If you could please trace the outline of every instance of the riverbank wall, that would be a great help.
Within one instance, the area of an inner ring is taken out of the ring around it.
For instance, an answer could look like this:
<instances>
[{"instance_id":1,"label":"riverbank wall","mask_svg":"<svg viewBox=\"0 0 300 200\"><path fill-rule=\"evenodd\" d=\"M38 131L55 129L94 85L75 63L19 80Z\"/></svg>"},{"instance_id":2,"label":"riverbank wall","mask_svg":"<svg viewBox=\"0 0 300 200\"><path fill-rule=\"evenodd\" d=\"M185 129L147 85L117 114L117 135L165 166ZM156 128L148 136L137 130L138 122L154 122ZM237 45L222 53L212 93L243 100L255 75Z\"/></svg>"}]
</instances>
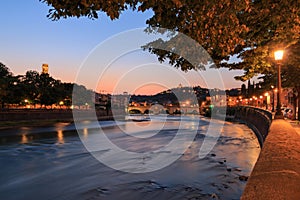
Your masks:
<instances>
[{"instance_id":1,"label":"riverbank wall","mask_svg":"<svg viewBox=\"0 0 300 200\"><path fill-rule=\"evenodd\" d=\"M94 110L71 110L55 109L51 110L35 109L21 109L19 110L18 109L14 110L0 111L0 122L11 121L29 121L48 120L69 121L73 121L74 113L75 115L79 113L82 118L86 120L91 119L96 115L98 120L110 120L114 118L110 112L109 113L104 110L92 111Z\"/></svg>"},{"instance_id":2,"label":"riverbank wall","mask_svg":"<svg viewBox=\"0 0 300 200\"><path fill-rule=\"evenodd\" d=\"M272 116L270 112L261 109L250 107L238 107L235 114L235 119L242 121L248 125L256 134L262 148L261 152L249 178L241 198L243 200L251 200L255 199L259 200L300 199L300 192L299 188L300 182L300 136L292 126L287 121L280 119L272 121Z\"/></svg>"},{"instance_id":3,"label":"riverbank wall","mask_svg":"<svg viewBox=\"0 0 300 200\"><path fill-rule=\"evenodd\" d=\"M243 200L250 200L255 199L259 200L296 199L300 199L300 192L299 188L300 182L300 136L291 125L291 124L281 119L279 120L274 120L271 125L270 130L264 142L262 150L246 185L246 187L241 198Z\"/></svg>"},{"instance_id":4,"label":"riverbank wall","mask_svg":"<svg viewBox=\"0 0 300 200\"><path fill-rule=\"evenodd\" d=\"M272 121L272 113L269 112L265 110L253 107L246 107L242 106L244 107L237 107L235 113L234 119L235 121L239 121L244 123L255 132L261 147L262 147L267 136L269 132L269 129L271 125Z\"/></svg>"}]
</instances>

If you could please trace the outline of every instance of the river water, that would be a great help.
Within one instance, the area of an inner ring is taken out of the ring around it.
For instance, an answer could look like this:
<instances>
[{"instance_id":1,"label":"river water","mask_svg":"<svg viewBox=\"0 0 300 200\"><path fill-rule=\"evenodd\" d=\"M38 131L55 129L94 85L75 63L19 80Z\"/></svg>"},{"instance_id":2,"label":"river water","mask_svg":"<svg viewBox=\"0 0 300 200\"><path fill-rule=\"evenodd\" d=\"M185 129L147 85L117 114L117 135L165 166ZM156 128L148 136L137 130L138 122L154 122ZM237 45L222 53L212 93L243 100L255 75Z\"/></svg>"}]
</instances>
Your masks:
<instances>
[{"instance_id":1,"label":"river water","mask_svg":"<svg viewBox=\"0 0 300 200\"><path fill-rule=\"evenodd\" d=\"M119 171L106 166L93 157L86 149L79 137L74 125L70 124L59 123L52 127L38 127L34 128L24 127L13 130L2 131L0 138L0 180L0 191L1 199L107 199L111 200L168 199L239 199L247 182L239 179L243 176L249 176L260 152L259 144L255 135L248 127L243 124L226 122L218 139L217 143L205 158L199 159L199 150L204 139L210 121L204 118L200 121L195 139L189 147L178 160L164 168L153 172L136 174ZM178 117L169 117L167 121L162 122L169 127L146 140L142 137L138 139L126 136L122 131L124 127L148 127L148 122L123 122L117 125L114 121L88 122L81 123L80 133L86 138L90 138L97 133L96 128L100 122L101 127L105 127L105 134L111 138L114 144L131 151L143 151L163 145L175 136L169 131L178 128ZM151 122L153 126L162 126L160 119ZM125 160L120 157L113 161L117 163ZM187 120L183 122L188 126L194 120ZM166 152L167 156L172 156L172 152ZM151 133L148 128L147 135ZM141 135L145 134L140 130Z\"/></svg>"}]
</instances>

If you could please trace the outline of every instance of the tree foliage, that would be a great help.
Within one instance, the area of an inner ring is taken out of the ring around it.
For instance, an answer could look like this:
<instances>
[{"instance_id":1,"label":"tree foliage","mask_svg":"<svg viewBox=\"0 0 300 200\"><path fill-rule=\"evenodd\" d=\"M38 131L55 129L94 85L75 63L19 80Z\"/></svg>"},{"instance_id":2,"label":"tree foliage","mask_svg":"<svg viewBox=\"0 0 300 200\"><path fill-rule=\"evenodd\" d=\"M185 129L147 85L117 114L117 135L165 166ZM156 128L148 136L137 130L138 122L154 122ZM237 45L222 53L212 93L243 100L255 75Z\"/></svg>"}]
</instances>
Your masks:
<instances>
[{"instance_id":1,"label":"tree foliage","mask_svg":"<svg viewBox=\"0 0 300 200\"><path fill-rule=\"evenodd\" d=\"M25 99L30 99L35 103L39 103L38 101L39 93L38 89L39 85L39 80L40 76L38 72L30 70L26 72L25 76L23 76L24 90L25 93L24 96Z\"/></svg>"},{"instance_id":2,"label":"tree foliage","mask_svg":"<svg viewBox=\"0 0 300 200\"><path fill-rule=\"evenodd\" d=\"M279 47L286 48L299 42L300 30L300 14L299 1L279 0L274 1L264 0L204 0L200 1L180 0L112 0L108 1L104 0L41 0L51 6L48 17L54 20L70 17L80 17L85 16L93 19L98 18L98 12L104 12L113 20L118 18L123 11L129 9L141 11L152 10L154 15L147 20L149 27L148 31L157 31L156 27L163 28L183 33L199 43L210 55L216 64L214 67L226 67L230 69L244 69L245 75L236 78L243 81L261 73L263 74L271 71L274 65L272 55L274 50ZM159 60L169 60L171 64L184 70L197 69L198 66L185 60L180 56L173 53L149 47L151 52L158 55ZM223 62L229 59L229 56L236 54L244 61L239 63L233 63ZM162 46L164 42L168 45L166 41L160 41ZM177 36L171 34L172 38Z\"/></svg>"},{"instance_id":3,"label":"tree foliage","mask_svg":"<svg viewBox=\"0 0 300 200\"><path fill-rule=\"evenodd\" d=\"M293 92L293 99L294 109L292 110L296 111L296 106L300 104L300 83L299 79L300 75L300 54L299 56L300 48L300 44L299 42L297 43L292 45L285 50L285 58L282 63L281 63L277 63L277 67L273 65L275 67L271 67L269 71L266 71L262 77L259 78L263 79L263 87L268 90L270 89L272 85L276 87L277 85L277 70L278 64L280 64L281 68L282 86L291 88ZM298 121L299 119L300 113L300 109L298 109ZM295 114L294 117L295 119Z\"/></svg>"},{"instance_id":4,"label":"tree foliage","mask_svg":"<svg viewBox=\"0 0 300 200\"><path fill-rule=\"evenodd\" d=\"M73 104L78 106L83 105L91 105L92 103L92 99L95 98L93 95L92 91L86 89L86 87L82 85L74 85L72 100L73 100Z\"/></svg>"},{"instance_id":5,"label":"tree foliage","mask_svg":"<svg viewBox=\"0 0 300 200\"><path fill-rule=\"evenodd\" d=\"M77 105L85 105L87 102L90 106L92 103L92 92L84 87L73 83L63 83L59 80L55 79L48 74L44 73L40 74L36 71L31 70L27 71L25 75L20 75L14 76L10 71L4 64L0 63L0 108L4 108L8 105L23 105L28 103L34 105L40 104L42 106L51 106L54 104L59 105L62 101L64 106L71 106L73 103ZM80 101L76 100L72 103L72 94L74 88L80 88Z\"/></svg>"},{"instance_id":6,"label":"tree foliage","mask_svg":"<svg viewBox=\"0 0 300 200\"><path fill-rule=\"evenodd\" d=\"M299 56L300 48L300 43L297 43L293 45L286 49L285 54L286 59L284 59L282 63L279 63L276 64L272 61L275 64L269 67L271 68L263 74L265 75L259 78L264 80L264 87L269 89L271 85L272 85L276 86L277 82L277 68L279 64L281 65L282 86L285 87L297 88L300 87L299 76L300 78L300 54Z\"/></svg>"},{"instance_id":7,"label":"tree foliage","mask_svg":"<svg viewBox=\"0 0 300 200\"><path fill-rule=\"evenodd\" d=\"M276 75L276 65L273 55L274 51L280 48L285 50L285 55L282 64L282 78L284 86L293 87L295 91L300 90L298 77L300 68L300 4L299 0L292 1L288 0L209 0L194 1L188 0L97 0L40 0L51 6L48 17L53 20L57 20L61 18L86 16L93 19L98 18L98 12L104 12L113 20L118 18L123 11L128 9L137 10L141 12L148 10L153 11L153 16L149 18L146 22L148 26L147 32L168 32L169 40L157 40L145 45L143 49L148 49L152 53L157 55L159 61L168 61L172 65L183 70L200 69L205 69L206 63L199 59L186 60L182 53L184 52L194 58L193 54L196 50L188 45L183 45L184 48L178 51L179 44L172 41L182 41L178 34L174 34L174 31L185 34L201 45L209 54L215 63L212 67L223 67L233 70L237 69L244 70L244 74L236 77L237 80L244 81L263 73L266 84L270 84L275 85ZM234 63L228 62L231 55L236 55L241 61ZM175 51L168 51L165 47L169 49L175 49ZM212 60L206 59L208 63Z\"/></svg>"},{"instance_id":8,"label":"tree foliage","mask_svg":"<svg viewBox=\"0 0 300 200\"><path fill-rule=\"evenodd\" d=\"M5 107L4 106L4 104L8 95L9 81L10 74L9 70L4 64L0 63L0 98L1 108Z\"/></svg>"}]
</instances>

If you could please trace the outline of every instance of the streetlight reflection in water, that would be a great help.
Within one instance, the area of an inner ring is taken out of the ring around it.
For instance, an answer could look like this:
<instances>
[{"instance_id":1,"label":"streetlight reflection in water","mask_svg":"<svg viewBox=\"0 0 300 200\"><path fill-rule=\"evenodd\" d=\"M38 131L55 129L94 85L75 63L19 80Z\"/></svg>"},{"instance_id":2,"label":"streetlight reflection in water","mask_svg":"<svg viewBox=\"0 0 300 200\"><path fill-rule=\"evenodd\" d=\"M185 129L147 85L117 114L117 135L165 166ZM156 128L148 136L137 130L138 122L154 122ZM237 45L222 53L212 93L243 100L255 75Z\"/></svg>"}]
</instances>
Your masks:
<instances>
[{"instance_id":1,"label":"streetlight reflection in water","mask_svg":"<svg viewBox=\"0 0 300 200\"><path fill-rule=\"evenodd\" d=\"M57 142L60 144L64 144L65 143L64 138L63 131L62 130L58 130L57 133Z\"/></svg>"},{"instance_id":2,"label":"streetlight reflection in water","mask_svg":"<svg viewBox=\"0 0 300 200\"><path fill-rule=\"evenodd\" d=\"M28 138L26 134L22 134L21 144L25 144L28 143Z\"/></svg>"}]
</instances>

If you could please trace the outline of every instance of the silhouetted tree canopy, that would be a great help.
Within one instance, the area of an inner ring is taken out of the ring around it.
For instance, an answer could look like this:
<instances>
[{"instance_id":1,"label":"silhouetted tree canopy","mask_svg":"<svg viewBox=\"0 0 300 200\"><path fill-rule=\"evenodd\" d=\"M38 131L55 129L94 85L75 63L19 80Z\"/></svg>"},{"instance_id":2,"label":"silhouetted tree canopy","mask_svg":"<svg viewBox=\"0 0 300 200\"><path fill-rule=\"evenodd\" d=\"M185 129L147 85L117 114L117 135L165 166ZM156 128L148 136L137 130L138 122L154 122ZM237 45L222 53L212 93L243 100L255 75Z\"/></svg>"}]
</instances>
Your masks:
<instances>
[{"instance_id":1,"label":"silhouetted tree canopy","mask_svg":"<svg viewBox=\"0 0 300 200\"><path fill-rule=\"evenodd\" d=\"M34 105L39 104L42 106L51 106L55 104L59 106L62 101L65 106L77 105L79 106L88 104L91 105L92 103L92 91L88 90L83 86L72 83L63 83L59 80L57 80L50 76L49 74L45 73L40 74L39 72L31 70L27 71L25 75L19 75L15 76L10 72L9 68L2 63L0 63L0 108L4 108L8 105L20 105L29 104ZM77 92L77 88L80 88L80 92L79 97L81 98L76 99L72 103L72 95L74 87Z\"/></svg>"},{"instance_id":2,"label":"silhouetted tree canopy","mask_svg":"<svg viewBox=\"0 0 300 200\"><path fill-rule=\"evenodd\" d=\"M12 75L8 68L2 63L0 63L0 108L3 108L5 103L7 100L9 96L9 89L11 85L11 81Z\"/></svg>"},{"instance_id":3,"label":"silhouetted tree canopy","mask_svg":"<svg viewBox=\"0 0 300 200\"><path fill-rule=\"evenodd\" d=\"M299 42L300 30L300 5L299 0L294 1L286 0L275 1L263 0L203 0L199 1L183 0L109 0L111 1L103 0L40 0L51 6L48 17L53 20L70 17L80 17L84 16L93 19L98 18L98 12L104 12L113 20L118 19L122 12L129 9L143 12L150 9L154 14L146 22L149 27L148 31L157 31L156 27L163 28L183 33L199 43L210 55L216 64L212 67L225 67L231 69L243 69L245 74L236 78L244 81L256 75L268 73L274 68L273 55L274 50L278 48L287 48ZM197 65L189 63L180 56L173 53L157 50L150 47L150 52L158 55L158 58L162 61L169 59L171 64L184 70L197 69ZM223 62L229 60L229 56L236 54L243 62L235 63ZM176 37L176 35L170 33L171 37ZM288 56L295 56L295 53Z\"/></svg>"}]
</instances>

